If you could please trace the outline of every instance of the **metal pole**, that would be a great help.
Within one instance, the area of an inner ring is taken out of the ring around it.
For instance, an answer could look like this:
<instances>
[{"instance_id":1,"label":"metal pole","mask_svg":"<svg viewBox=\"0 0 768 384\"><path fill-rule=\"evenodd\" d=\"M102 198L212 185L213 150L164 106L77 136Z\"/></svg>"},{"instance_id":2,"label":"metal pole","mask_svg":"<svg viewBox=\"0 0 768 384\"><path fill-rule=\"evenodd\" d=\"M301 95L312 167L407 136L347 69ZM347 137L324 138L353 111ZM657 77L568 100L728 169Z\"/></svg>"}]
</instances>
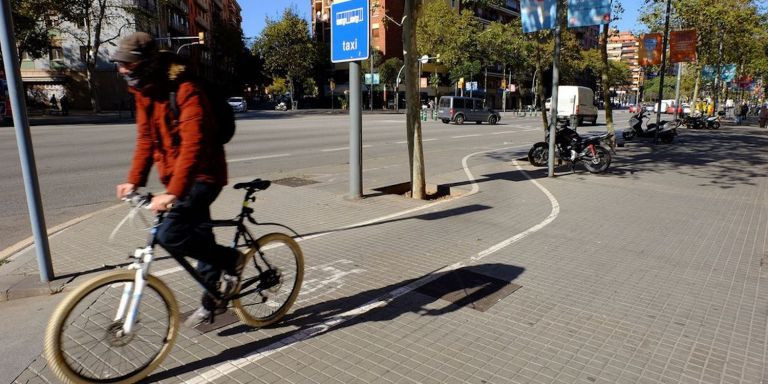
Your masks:
<instances>
[{"instance_id":1,"label":"metal pole","mask_svg":"<svg viewBox=\"0 0 768 384\"><path fill-rule=\"evenodd\" d=\"M24 90L19 67L19 63L15 40L9 0L0 0L0 18L3 26L0 30L0 42L13 118L27 201L33 235L35 240L37 257L41 282L48 282L54 278L46 227L35 161L24 96Z\"/></svg>"},{"instance_id":2,"label":"metal pole","mask_svg":"<svg viewBox=\"0 0 768 384\"><path fill-rule=\"evenodd\" d=\"M370 110L373 111L373 94L374 76L373 71L374 67L373 63L374 57L373 51L371 48L370 63L370 79L369 98L369 102Z\"/></svg>"},{"instance_id":3,"label":"metal pole","mask_svg":"<svg viewBox=\"0 0 768 384\"><path fill-rule=\"evenodd\" d=\"M360 62L349 62L349 96L350 134L349 138L350 142L349 156L350 182L350 198L357 199L362 198L362 114L361 91L361 82L360 78L361 66Z\"/></svg>"},{"instance_id":4,"label":"metal pole","mask_svg":"<svg viewBox=\"0 0 768 384\"><path fill-rule=\"evenodd\" d=\"M720 88L722 66L721 68L722 60L723 44L723 40L725 33L722 29L722 24L720 30L720 36L718 52L718 56L716 68L716 76L714 82L714 101L713 112L717 117L718 109Z\"/></svg>"},{"instance_id":5,"label":"metal pole","mask_svg":"<svg viewBox=\"0 0 768 384\"><path fill-rule=\"evenodd\" d=\"M665 26L663 38L662 51L661 74L659 84L660 84L659 88L657 106L656 127L657 127L654 133L654 144L658 143L658 134L661 127L659 127L661 115L661 106L663 95L663 90L666 67L666 55L671 8L671 0L667 0L666 14L665 19Z\"/></svg>"},{"instance_id":6,"label":"metal pole","mask_svg":"<svg viewBox=\"0 0 768 384\"><path fill-rule=\"evenodd\" d=\"M561 27L562 3L558 1L556 11L555 42L553 56L552 91L552 97L550 115L549 126L548 167L548 177L554 177L555 138L556 134L557 119L558 101L559 75L559 67L561 40Z\"/></svg>"},{"instance_id":7,"label":"metal pole","mask_svg":"<svg viewBox=\"0 0 768 384\"><path fill-rule=\"evenodd\" d=\"M677 73L676 84L675 107L675 111L674 115L676 119L679 118L679 113L683 113L680 110L680 96L681 78L681 74L683 66L682 63L677 63Z\"/></svg>"}]
</instances>

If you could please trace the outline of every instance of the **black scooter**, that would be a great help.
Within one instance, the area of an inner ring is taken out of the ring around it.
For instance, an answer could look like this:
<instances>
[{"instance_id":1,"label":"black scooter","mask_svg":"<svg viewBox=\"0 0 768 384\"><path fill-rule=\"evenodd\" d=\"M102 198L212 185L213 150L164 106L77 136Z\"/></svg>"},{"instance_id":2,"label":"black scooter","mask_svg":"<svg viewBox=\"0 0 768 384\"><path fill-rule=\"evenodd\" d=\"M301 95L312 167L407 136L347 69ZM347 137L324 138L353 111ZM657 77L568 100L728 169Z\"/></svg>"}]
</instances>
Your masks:
<instances>
[{"instance_id":1,"label":"black scooter","mask_svg":"<svg viewBox=\"0 0 768 384\"><path fill-rule=\"evenodd\" d=\"M645 129L643 127L644 119L649 118L647 111L641 111L631 116L629 123L629 129L623 132L623 136L625 140L630 140L637 136L638 137L656 137L658 129L658 138L665 143L672 143L677 133L677 128L680 122L661 120L658 126L654 123L647 123Z\"/></svg>"}]
</instances>

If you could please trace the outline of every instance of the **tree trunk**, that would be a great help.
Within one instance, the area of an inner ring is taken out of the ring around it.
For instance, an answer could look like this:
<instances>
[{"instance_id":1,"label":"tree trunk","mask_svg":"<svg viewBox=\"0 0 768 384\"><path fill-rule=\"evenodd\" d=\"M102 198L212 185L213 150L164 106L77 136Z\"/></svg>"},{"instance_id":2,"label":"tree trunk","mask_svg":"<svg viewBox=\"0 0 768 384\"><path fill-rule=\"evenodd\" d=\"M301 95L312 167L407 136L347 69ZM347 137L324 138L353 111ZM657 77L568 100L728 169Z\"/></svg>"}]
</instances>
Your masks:
<instances>
[{"instance_id":1,"label":"tree trunk","mask_svg":"<svg viewBox=\"0 0 768 384\"><path fill-rule=\"evenodd\" d=\"M425 199L425 170L423 156L421 124L419 117L420 107L418 63L416 49L416 33L415 35L417 9L416 0L405 0L405 19L403 25L403 34L404 60L406 67L406 79L407 125L406 130L409 154L411 189L412 198L419 199Z\"/></svg>"},{"instance_id":2,"label":"tree trunk","mask_svg":"<svg viewBox=\"0 0 768 384\"><path fill-rule=\"evenodd\" d=\"M701 72L699 67L696 63L694 66L696 73L694 88L692 97L690 102L691 106L692 112L694 112L694 106L697 105L699 89L700 87L700 80Z\"/></svg>"},{"instance_id":3,"label":"tree trunk","mask_svg":"<svg viewBox=\"0 0 768 384\"><path fill-rule=\"evenodd\" d=\"M603 40L601 46L602 72L601 76L605 114L607 130L610 136L610 144L613 150L616 145L615 130L613 125L612 106L610 100L610 84L608 76L609 66L607 52L607 45L609 30L609 24L605 24L603 28Z\"/></svg>"}]
</instances>

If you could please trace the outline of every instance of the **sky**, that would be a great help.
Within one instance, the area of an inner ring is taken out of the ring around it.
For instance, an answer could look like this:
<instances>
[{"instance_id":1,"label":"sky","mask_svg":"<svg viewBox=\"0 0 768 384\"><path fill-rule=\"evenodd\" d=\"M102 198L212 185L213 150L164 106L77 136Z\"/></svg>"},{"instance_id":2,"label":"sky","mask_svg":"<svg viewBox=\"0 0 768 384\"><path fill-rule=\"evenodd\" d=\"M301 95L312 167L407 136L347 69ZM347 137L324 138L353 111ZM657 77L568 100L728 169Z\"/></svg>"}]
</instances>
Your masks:
<instances>
[{"instance_id":1,"label":"sky","mask_svg":"<svg viewBox=\"0 0 768 384\"><path fill-rule=\"evenodd\" d=\"M279 19L286 8L293 8L297 10L299 15L309 21L310 4L310 0L237 0L242 9L242 14L243 22L242 26L245 37L255 37L259 35L264 27L266 16L275 19ZM621 3L625 10L621 19L615 25L622 31L638 31L643 28L637 24L636 18L645 0L621 0Z\"/></svg>"}]
</instances>

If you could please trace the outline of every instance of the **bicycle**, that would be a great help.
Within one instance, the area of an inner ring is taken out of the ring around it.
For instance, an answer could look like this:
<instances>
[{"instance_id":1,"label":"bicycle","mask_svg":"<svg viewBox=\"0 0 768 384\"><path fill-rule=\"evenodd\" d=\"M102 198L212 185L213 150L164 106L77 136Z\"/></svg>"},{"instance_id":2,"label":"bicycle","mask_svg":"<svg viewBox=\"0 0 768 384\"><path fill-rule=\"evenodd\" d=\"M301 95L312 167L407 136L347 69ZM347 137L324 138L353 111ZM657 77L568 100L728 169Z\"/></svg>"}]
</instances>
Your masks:
<instances>
[{"instance_id":1,"label":"bicycle","mask_svg":"<svg viewBox=\"0 0 768 384\"><path fill-rule=\"evenodd\" d=\"M126 270L108 272L89 280L66 297L53 314L46 330L44 352L52 371L63 381L73 383L132 383L144 378L160 364L170 351L179 329L179 314L178 305L171 291L165 283L149 272L154 256L155 236L165 214L161 213L155 216L147 245L136 250L132 256L134 260ZM245 220L254 225L273 224L256 222L249 204L255 201L255 192L269 188L271 181L256 179L250 182L234 184L234 189L246 189L241 212L232 220L210 220L211 227L237 227L232 246L238 249L244 248L247 256L240 283L233 294L227 297L221 295L216 286L207 283L184 257L175 257L182 267L216 299L230 301L240 321L249 326L264 327L280 320L295 302L303 279L304 267L303 254L298 244L288 235L281 233L270 233L255 239L245 225ZM151 194L135 194L126 199L135 209L148 208L152 198Z\"/></svg>"}]
</instances>

